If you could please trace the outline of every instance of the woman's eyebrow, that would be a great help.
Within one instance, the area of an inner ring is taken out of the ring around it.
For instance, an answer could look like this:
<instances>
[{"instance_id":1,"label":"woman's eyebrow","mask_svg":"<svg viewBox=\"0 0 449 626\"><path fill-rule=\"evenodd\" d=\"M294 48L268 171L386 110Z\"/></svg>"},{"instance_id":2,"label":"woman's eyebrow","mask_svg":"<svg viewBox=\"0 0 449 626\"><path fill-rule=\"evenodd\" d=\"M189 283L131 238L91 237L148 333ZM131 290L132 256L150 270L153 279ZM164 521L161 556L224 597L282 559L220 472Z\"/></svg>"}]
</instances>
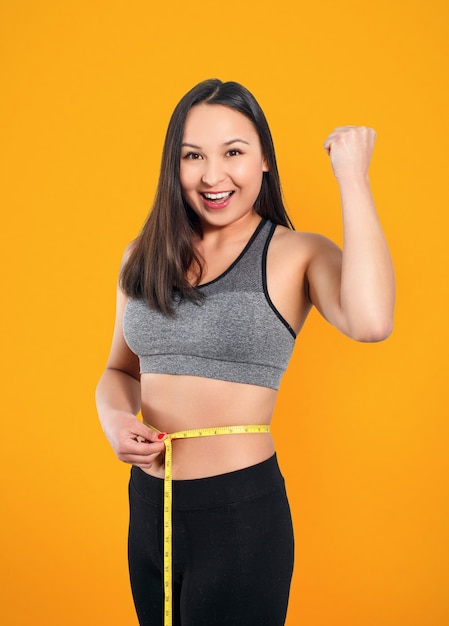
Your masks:
<instances>
[{"instance_id":1,"label":"woman's eyebrow","mask_svg":"<svg viewBox=\"0 0 449 626\"><path fill-rule=\"evenodd\" d=\"M238 142L245 143L243 144L249 145L251 144L247 141L240 138L235 138L224 143L225 146Z\"/></svg>"},{"instance_id":2,"label":"woman's eyebrow","mask_svg":"<svg viewBox=\"0 0 449 626\"><path fill-rule=\"evenodd\" d=\"M240 138L235 138L224 142L223 146L227 146L238 142L248 145L250 145L251 144L247 141ZM187 142L183 142L180 147L187 147L195 149L201 150L201 147L197 145Z\"/></svg>"}]
</instances>

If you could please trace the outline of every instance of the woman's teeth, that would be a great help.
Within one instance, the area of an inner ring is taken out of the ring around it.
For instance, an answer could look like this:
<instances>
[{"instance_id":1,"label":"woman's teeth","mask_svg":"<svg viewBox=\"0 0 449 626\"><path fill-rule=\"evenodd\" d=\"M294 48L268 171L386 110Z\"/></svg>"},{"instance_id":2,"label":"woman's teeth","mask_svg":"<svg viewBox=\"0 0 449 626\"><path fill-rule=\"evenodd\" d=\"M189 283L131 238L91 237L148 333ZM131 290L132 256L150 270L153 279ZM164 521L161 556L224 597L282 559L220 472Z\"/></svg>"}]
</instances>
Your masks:
<instances>
[{"instance_id":1,"label":"woman's teeth","mask_svg":"<svg viewBox=\"0 0 449 626\"><path fill-rule=\"evenodd\" d=\"M203 193L203 196L207 199L212 201L221 200L222 200L228 197L233 193L231 192L222 192L218 193Z\"/></svg>"}]
</instances>

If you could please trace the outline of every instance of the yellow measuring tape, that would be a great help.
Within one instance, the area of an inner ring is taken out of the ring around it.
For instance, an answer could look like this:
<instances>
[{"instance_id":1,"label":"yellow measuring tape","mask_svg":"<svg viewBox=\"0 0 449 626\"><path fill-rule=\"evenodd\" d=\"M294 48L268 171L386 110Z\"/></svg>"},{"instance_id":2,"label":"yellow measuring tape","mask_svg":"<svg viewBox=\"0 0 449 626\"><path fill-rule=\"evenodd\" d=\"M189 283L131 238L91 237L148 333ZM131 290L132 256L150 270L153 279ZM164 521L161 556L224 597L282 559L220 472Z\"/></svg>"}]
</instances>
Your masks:
<instances>
[{"instance_id":1,"label":"yellow measuring tape","mask_svg":"<svg viewBox=\"0 0 449 626\"><path fill-rule=\"evenodd\" d=\"M164 492L164 538L163 542L164 548L164 626L172 626L172 503L173 499L172 492L172 441L176 439L181 439L205 437L209 436L239 434L247 434L270 433L270 425L239 425L237 426L227 426L186 430L173 433L167 435L163 442L166 448L165 457ZM145 422L144 422L150 429L160 432Z\"/></svg>"}]
</instances>

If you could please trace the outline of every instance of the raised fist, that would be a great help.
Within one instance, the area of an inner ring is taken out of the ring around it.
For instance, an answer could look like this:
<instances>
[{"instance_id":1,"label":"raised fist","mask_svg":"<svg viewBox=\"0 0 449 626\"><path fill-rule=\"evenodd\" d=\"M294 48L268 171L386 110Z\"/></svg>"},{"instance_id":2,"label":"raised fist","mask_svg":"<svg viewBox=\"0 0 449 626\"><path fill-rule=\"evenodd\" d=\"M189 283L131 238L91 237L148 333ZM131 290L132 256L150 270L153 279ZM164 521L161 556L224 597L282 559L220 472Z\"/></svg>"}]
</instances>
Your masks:
<instances>
[{"instance_id":1,"label":"raised fist","mask_svg":"<svg viewBox=\"0 0 449 626\"><path fill-rule=\"evenodd\" d=\"M361 126L345 126L337 128L329 135L324 143L324 147L329 155L334 173L337 179L341 179L347 177L366 177L376 138L376 133L373 129Z\"/></svg>"}]
</instances>

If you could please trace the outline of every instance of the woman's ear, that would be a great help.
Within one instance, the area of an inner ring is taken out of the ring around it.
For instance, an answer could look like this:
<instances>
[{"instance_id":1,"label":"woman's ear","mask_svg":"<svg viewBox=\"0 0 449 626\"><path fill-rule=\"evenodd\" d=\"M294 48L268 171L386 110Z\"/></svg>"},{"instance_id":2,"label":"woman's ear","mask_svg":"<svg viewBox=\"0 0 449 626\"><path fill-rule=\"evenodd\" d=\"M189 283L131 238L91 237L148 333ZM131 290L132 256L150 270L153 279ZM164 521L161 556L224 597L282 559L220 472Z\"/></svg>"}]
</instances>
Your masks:
<instances>
[{"instance_id":1,"label":"woman's ear","mask_svg":"<svg viewBox=\"0 0 449 626\"><path fill-rule=\"evenodd\" d=\"M263 159L263 167L262 171L264 172L268 172L269 170L268 162L266 158L264 156Z\"/></svg>"}]
</instances>

